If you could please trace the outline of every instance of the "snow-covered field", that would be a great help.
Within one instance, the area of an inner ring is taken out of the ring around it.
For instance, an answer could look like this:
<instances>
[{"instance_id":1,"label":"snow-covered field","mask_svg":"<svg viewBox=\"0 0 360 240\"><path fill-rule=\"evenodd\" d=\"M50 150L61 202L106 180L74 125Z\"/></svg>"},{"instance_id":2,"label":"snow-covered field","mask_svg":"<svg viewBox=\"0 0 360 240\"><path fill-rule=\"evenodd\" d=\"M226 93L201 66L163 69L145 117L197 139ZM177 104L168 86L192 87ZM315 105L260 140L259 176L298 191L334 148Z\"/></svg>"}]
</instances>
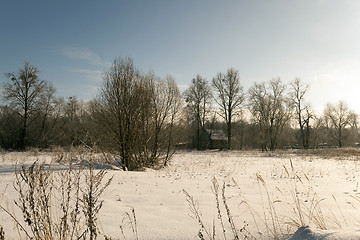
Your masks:
<instances>
[{"instance_id":1,"label":"snow-covered field","mask_svg":"<svg viewBox=\"0 0 360 240\"><path fill-rule=\"evenodd\" d=\"M99 217L100 225L103 232L115 239L122 239L120 225L124 226L127 239L133 239L134 235L130 225L126 225L125 212L131 213L131 208L135 208L138 235L139 239L197 239L200 226L198 220L194 218L183 190L187 192L197 201L202 221L211 234L215 223L216 239L223 239L215 197L212 187L214 177L221 187L225 182L225 195L235 226L239 230L245 226L246 231L241 231L240 236L244 235L258 239L268 239L289 236L297 230L297 224L310 225L310 229L301 229L293 239L325 239L352 239L360 239L360 204L359 191L360 163L356 157L334 158L326 159L316 156L297 155L292 153L280 154L272 154L253 151L248 152L226 151L209 151L201 152L193 151L176 153L168 166L159 170L148 170L141 172L126 172L119 170L108 170L107 177L114 176L112 183L101 196L104 201ZM22 218L12 201L18 197L13 187L14 175L14 163L30 163L37 159L44 160L49 163L57 157L52 153L33 154L29 153L3 153L0 157L0 203ZM19 239L18 234L11 219L5 212L0 211L0 224L4 227L7 239ZM225 212L220 195L220 208L228 236L232 237ZM54 163L55 170L63 167Z\"/></svg>"}]
</instances>

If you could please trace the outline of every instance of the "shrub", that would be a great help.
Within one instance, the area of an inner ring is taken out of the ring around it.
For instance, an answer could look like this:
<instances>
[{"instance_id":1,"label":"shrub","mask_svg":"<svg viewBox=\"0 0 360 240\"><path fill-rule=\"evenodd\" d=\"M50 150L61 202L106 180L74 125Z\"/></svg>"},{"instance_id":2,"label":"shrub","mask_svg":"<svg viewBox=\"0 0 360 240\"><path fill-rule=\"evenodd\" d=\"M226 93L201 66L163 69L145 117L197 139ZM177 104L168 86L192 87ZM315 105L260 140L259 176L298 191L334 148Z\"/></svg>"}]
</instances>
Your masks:
<instances>
[{"instance_id":1,"label":"shrub","mask_svg":"<svg viewBox=\"0 0 360 240\"><path fill-rule=\"evenodd\" d=\"M54 170L51 164L40 163L36 161L29 166L23 165L15 170L15 176L14 187L18 194L18 199L14 201L22 213L22 220L10 212L2 206L0 206L14 221L20 230L19 234L29 239L79 239L89 236L89 239L95 239L99 233L97 222L97 216L103 204L99 199L104 190L111 184L112 177L103 184L103 180L106 174L105 170L95 170L94 165L91 161L87 169L82 164L74 165L72 159L67 159L67 167L63 170ZM85 226L81 225L81 222L85 222ZM0 240L2 235L0 230Z\"/></svg>"}]
</instances>

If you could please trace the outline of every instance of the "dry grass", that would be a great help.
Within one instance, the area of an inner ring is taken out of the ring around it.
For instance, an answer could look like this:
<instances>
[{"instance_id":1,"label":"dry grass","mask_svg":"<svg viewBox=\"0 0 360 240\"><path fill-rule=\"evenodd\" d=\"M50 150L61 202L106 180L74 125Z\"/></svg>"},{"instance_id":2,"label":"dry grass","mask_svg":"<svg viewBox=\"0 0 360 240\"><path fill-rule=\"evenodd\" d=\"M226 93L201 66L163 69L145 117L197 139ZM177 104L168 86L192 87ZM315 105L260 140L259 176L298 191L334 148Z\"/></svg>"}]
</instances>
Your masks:
<instances>
[{"instance_id":1,"label":"dry grass","mask_svg":"<svg viewBox=\"0 0 360 240\"><path fill-rule=\"evenodd\" d=\"M131 208L131 213L127 212L125 212L122 220L120 225L121 235L123 239L126 239L131 238L129 239L139 240L138 234L137 221L135 210L134 208ZM128 235L126 231L128 229L130 229L132 235L128 236L128 238L126 236Z\"/></svg>"},{"instance_id":2,"label":"dry grass","mask_svg":"<svg viewBox=\"0 0 360 240\"><path fill-rule=\"evenodd\" d=\"M342 159L360 159L360 149L358 148L349 147L346 147L342 148L333 148L313 149L295 151L296 154L301 155L312 155L327 159L331 158Z\"/></svg>"},{"instance_id":3,"label":"dry grass","mask_svg":"<svg viewBox=\"0 0 360 240\"><path fill-rule=\"evenodd\" d=\"M221 189L216 179L213 179L212 188L215 198L217 217L214 221L212 227L206 226L203 219L198 202L186 191L184 190L192 217L197 220L200 228L198 234L199 239L254 239L259 237L256 233L261 233L259 238L280 240L283 239L288 239L299 227L310 226L325 230L330 228L347 226L347 220L343 214L335 196L330 196L329 201L335 201L342 218L339 218L332 212L337 209L327 209L326 215L322 209L324 200L313 188L311 181L305 173L298 173L294 168L290 159L289 167L283 166L286 176L288 189L284 191L275 185L270 187L276 191L270 191L268 184L259 173L255 175L259 185L259 197L261 201L261 208L254 209L252 202L245 199L244 195L240 193L238 210L242 207L246 208L250 213L253 220L249 219L249 214L246 219L241 220L238 215L235 219L227 202L227 198L225 193L226 185L224 181ZM248 227L249 222L256 225L257 232L250 232ZM241 229L237 225L243 223L244 221L244 225ZM353 197L360 202L360 196ZM234 179L231 180L238 186Z\"/></svg>"},{"instance_id":4,"label":"dry grass","mask_svg":"<svg viewBox=\"0 0 360 240\"><path fill-rule=\"evenodd\" d=\"M2 226L0 226L0 240L5 240L5 234L4 230Z\"/></svg>"},{"instance_id":5,"label":"dry grass","mask_svg":"<svg viewBox=\"0 0 360 240\"><path fill-rule=\"evenodd\" d=\"M328 148L306 149L285 149L287 150L280 149L273 151L268 151L264 152L257 150L240 151L243 153L254 156L282 158L287 158L292 155L305 156L313 156L326 159L341 159L360 160L360 148L351 147L347 147L337 148Z\"/></svg>"},{"instance_id":6,"label":"dry grass","mask_svg":"<svg viewBox=\"0 0 360 240\"><path fill-rule=\"evenodd\" d=\"M328 159L332 158L333 159L343 159L360 160L360 148L350 147L344 147L342 148L328 148L306 149L302 149L282 150L278 150L266 152L253 151L259 154L257 155L268 157L288 157L289 155L308 156L315 156L321 158Z\"/></svg>"},{"instance_id":7,"label":"dry grass","mask_svg":"<svg viewBox=\"0 0 360 240\"><path fill-rule=\"evenodd\" d=\"M216 208L217 212L217 218L213 220L213 223L211 227L206 226L202 218L202 214L200 210L198 202L185 190L183 190L187 200L192 217L197 220L200 228L198 234L199 239L208 239L212 240L219 239L255 239L247 229L247 224L244 220L243 225L240 229L234 219L231 210L228 204L225 192L227 190L224 182L221 189L216 178L213 178L212 183L212 190L215 197ZM215 229L220 229L221 233L220 233Z\"/></svg>"},{"instance_id":8,"label":"dry grass","mask_svg":"<svg viewBox=\"0 0 360 240\"><path fill-rule=\"evenodd\" d=\"M93 164L94 159L88 159L89 166L73 165L75 159L71 158L61 159L68 166L63 170L53 170L51 164L40 163L36 161L29 166L23 165L15 169L15 178L14 187L18 194L18 198L14 203L22 211L22 217L19 217L12 213L7 208L0 206L14 221L19 233L19 238L30 239L96 239L100 233L97 216L102 206L102 201L99 199L105 188L109 186L112 178L104 182L103 180L106 174L105 170L95 170ZM78 162L82 162L80 158Z\"/></svg>"}]
</instances>

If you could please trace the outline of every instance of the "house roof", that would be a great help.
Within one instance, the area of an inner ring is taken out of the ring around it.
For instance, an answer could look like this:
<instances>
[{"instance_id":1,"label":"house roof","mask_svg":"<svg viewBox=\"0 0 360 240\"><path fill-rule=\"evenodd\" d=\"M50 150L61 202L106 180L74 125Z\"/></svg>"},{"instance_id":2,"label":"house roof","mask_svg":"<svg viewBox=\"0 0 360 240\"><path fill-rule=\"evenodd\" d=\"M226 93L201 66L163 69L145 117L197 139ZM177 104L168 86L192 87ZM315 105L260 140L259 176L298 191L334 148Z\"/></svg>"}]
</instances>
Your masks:
<instances>
[{"instance_id":1,"label":"house roof","mask_svg":"<svg viewBox=\"0 0 360 240\"><path fill-rule=\"evenodd\" d=\"M227 137L225 133L220 129L206 129L206 131L207 131L209 135L211 140L222 140L226 141L227 139Z\"/></svg>"}]
</instances>

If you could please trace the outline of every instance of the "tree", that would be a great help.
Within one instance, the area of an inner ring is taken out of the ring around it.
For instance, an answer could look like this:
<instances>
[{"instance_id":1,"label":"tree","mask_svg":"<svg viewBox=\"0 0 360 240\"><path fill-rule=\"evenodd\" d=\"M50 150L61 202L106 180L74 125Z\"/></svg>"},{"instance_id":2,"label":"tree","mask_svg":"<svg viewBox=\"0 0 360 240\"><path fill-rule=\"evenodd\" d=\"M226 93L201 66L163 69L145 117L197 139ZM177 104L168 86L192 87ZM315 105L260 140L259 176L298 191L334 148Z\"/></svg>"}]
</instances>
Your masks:
<instances>
[{"instance_id":1,"label":"tree","mask_svg":"<svg viewBox=\"0 0 360 240\"><path fill-rule=\"evenodd\" d=\"M187 108L190 119L196 126L196 143L197 149L203 148L201 141L202 132L205 130L205 123L210 106L210 102L212 98L211 88L206 80L199 75L197 75L196 78L192 79L192 83L189 87L184 93L185 101L187 105Z\"/></svg>"},{"instance_id":2,"label":"tree","mask_svg":"<svg viewBox=\"0 0 360 240\"><path fill-rule=\"evenodd\" d=\"M309 105L305 103L304 102L305 95L307 91L308 87L308 85L303 85L298 77L291 84L290 98L295 109L296 120L297 120L300 130L301 140L303 148L309 148L310 130L310 120L314 118L314 115L311 110Z\"/></svg>"},{"instance_id":3,"label":"tree","mask_svg":"<svg viewBox=\"0 0 360 240\"><path fill-rule=\"evenodd\" d=\"M268 127L269 117L270 106L269 99L265 83L255 83L249 90L249 109L251 112L253 121L258 128L259 132L260 143L262 151L267 150L268 130L267 132Z\"/></svg>"},{"instance_id":4,"label":"tree","mask_svg":"<svg viewBox=\"0 0 360 240\"><path fill-rule=\"evenodd\" d=\"M159 156L159 150L162 149L166 151L164 164L166 164L171 155L171 151L173 138L173 130L175 118L180 108L181 100L180 102L181 97L177 86L172 76L168 75L165 81L159 80L155 82L154 87L154 93L152 96L152 102L154 106L153 110L154 124L155 127L154 132L154 142L152 154L151 158L156 160ZM164 129L167 124L168 128Z\"/></svg>"},{"instance_id":5,"label":"tree","mask_svg":"<svg viewBox=\"0 0 360 240\"><path fill-rule=\"evenodd\" d=\"M352 125L356 120L356 114L352 111L351 111L346 103L342 101L340 101L335 105L328 103L324 110L323 116L326 128L331 137L337 142L338 147L342 147L347 136L346 132L346 128Z\"/></svg>"},{"instance_id":6,"label":"tree","mask_svg":"<svg viewBox=\"0 0 360 240\"><path fill-rule=\"evenodd\" d=\"M227 128L228 148L229 149L231 148L232 126L234 117L238 116L241 112L241 106L244 100L243 88L240 84L239 78L239 74L237 70L230 68L226 74L218 73L217 77L213 78L212 83L214 89L217 93L217 97L215 100L220 108L220 116L225 120Z\"/></svg>"},{"instance_id":7,"label":"tree","mask_svg":"<svg viewBox=\"0 0 360 240\"><path fill-rule=\"evenodd\" d=\"M139 81L139 73L133 64L133 60L129 58L124 59L118 58L120 59L115 59L109 71L105 72L103 75L103 85L100 91L98 110L99 112L98 116L99 116L98 122L103 128L104 132L102 142L105 148L119 158L124 169L133 169L137 168L134 158L136 144L134 140L137 136L136 131L139 120L137 113L138 111L138 103L139 95L137 94Z\"/></svg>"},{"instance_id":8,"label":"tree","mask_svg":"<svg viewBox=\"0 0 360 240\"><path fill-rule=\"evenodd\" d=\"M175 118L177 111L173 109L179 107L179 91L173 79L169 77L164 81L155 76L155 74L151 72L146 75L142 75L135 67L131 58L120 58L115 60L110 70L104 73L103 78L103 85L98 99L92 103L93 115L96 119L103 132L101 141L101 145L107 150L114 154L124 169L133 170L142 167L152 167L161 161L165 163L171 156L171 149L173 145L173 140L172 132Z\"/></svg>"},{"instance_id":9,"label":"tree","mask_svg":"<svg viewBox=\"0 0 360 240\"><path fill-rule=\"evenodd\" d=\"M281 81L279 77L266 82L260 83L255 83L249 90L249 106L253 119L253 120L258 127L260 135L260 144L263 151L268 149L275 150L277 146L279 138L285 126L290 118L290 112L289 101L285 98L284 93L286 86Z\"/></svg>"},{"instance_id":10,"label":"tree","mask_svg":"<svg viewBox=\"0 0 360 240\"><path fill-rule=\"evenodd\" d=\"M16 149L19 141L18 137L19 135L19 130L18 126L22 123L21 122L20 116L7 106L1 106L0 109L0 148L11 149Z\"/></svg>"},{"instance_id":11,"label":"tree","mask_svg":"<svg viewBox=\"0 0 360 240\"><path fill-rule=\"evenodd\" d=\"M168 131L168 138L167 147L164 165L166 166L168 161L170 158L175 152L175 147L174 138L179 136L174 136L175 121L180 119L178 119L178 117L180 110L182 107L182 100L179 89L178 88L175 81L172 77L173 76L167 76L167 83L168 95L169 95L168 99L171 103L170 105L169 116Z\"/></svg>"},{"instance_id":12,"label":"tree","mask_svg":"<svg viewBox=\"0 0 360 240\"><path fill-rule=\"evenodd\" d=\"M10 107L21 117L21 123L19 141L17 147L20 149L25 149L26 145L26 140L29 126L34 119L32 117L33 115L39 107L40 103L40 97L46 85L46 82L39 79L38 76L39 71L38 68L32 65L27 61L26 61L23 68L19 69L17 73L6 73L6 77L11 81L4 83L4 96L6 100L10 103Z\"/></svg>"},{"instance_id":13,"label":"tree","mask_svg":"<svg viewBox=\"0 0 360 240\"><path fill-rule=\"evenodd\" d=\"M63 104L63 99L55 96L56 91L55 87L49 82L44 88L40 96L39 97L42 103L37 111L38 119L38 125L37 127L39 132L38 141L38 146L42 148L49 147L49 145L54 143L59 137L61 133L59 128L57 129Z\"/></svg>"}]
</instances>

